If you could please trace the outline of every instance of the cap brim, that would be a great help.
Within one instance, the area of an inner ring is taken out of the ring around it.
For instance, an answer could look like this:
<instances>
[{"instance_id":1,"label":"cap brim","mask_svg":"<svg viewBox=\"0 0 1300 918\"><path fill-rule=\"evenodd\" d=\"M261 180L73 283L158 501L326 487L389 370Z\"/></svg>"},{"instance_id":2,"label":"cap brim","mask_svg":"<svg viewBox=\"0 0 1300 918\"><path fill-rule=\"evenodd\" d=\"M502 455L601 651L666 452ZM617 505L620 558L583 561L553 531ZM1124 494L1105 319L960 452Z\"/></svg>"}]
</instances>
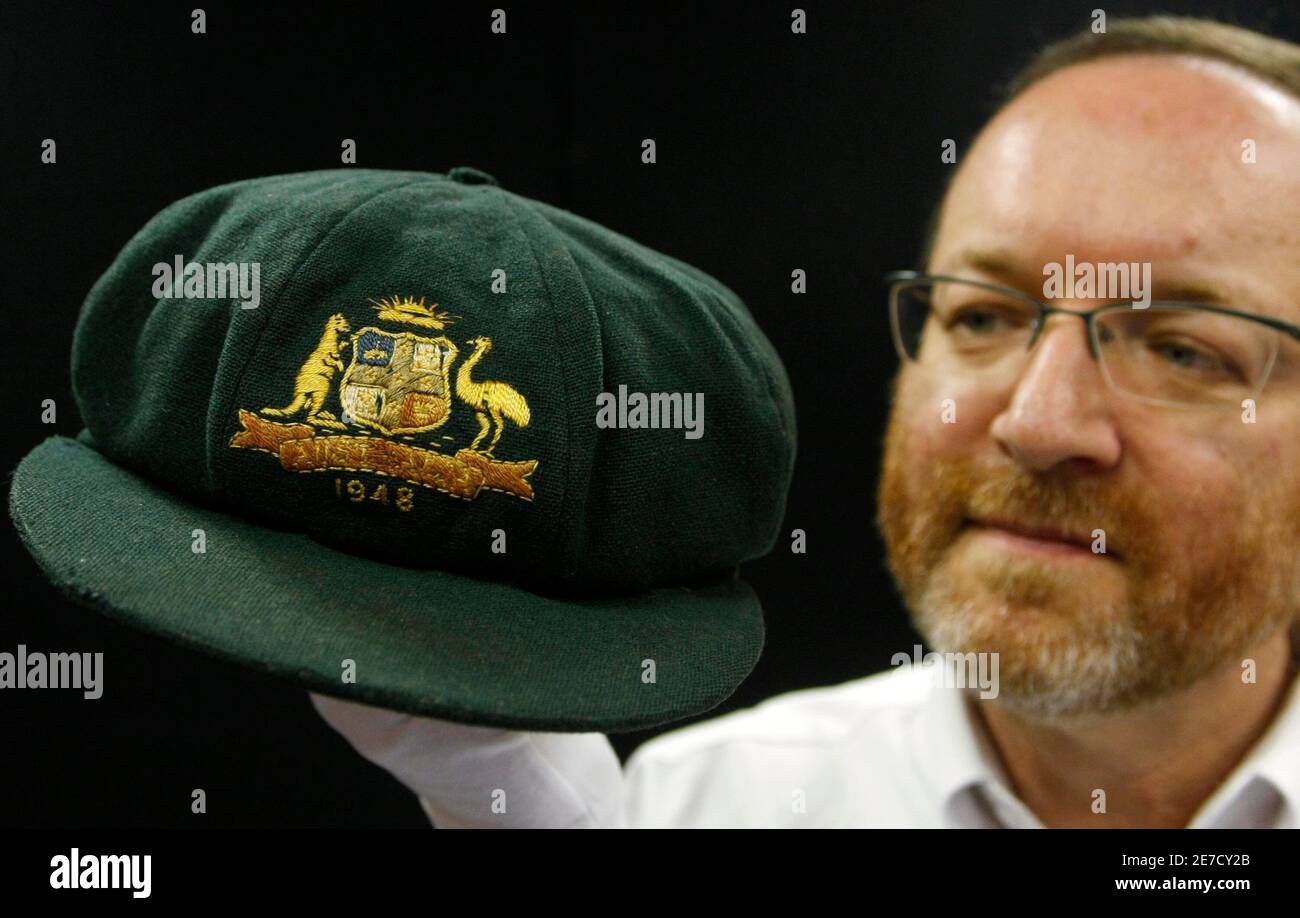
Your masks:
<instances>
[{"instance_id":1,"label":"cap brim","mask_svg":"<svg viewBox=\"0 0 1300 918\"><path fill-rule=\"evenodd\" d=\"M707 711L728 697L751 671L761 652L764 632L760 605L749 586L731 577L699 588L658 589L618 598L570 600L539 595L514 586L433 570L415 570L343 553L296 534L196 505L149 483L78 440L53 436L28 454L15 471L9 505L22 539L48 577L68 594L115 619L202 652L287 679L310 690L371 704L455 721L530 730L615 732L649 727ZM344 683L344 660L354 661L356 683ZM194 552L194 530L203 530L207 551Z\"/></svg>"}]
</instances>

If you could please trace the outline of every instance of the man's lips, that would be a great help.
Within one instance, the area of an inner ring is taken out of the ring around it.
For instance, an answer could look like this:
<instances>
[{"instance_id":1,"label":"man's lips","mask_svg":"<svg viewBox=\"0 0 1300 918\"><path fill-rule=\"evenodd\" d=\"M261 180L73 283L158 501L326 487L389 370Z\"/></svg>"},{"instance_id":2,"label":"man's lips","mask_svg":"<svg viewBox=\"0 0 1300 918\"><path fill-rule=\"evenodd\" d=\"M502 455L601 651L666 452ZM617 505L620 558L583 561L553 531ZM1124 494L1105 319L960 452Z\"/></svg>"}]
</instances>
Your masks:
<instances>
[{"instance_id":1,"label":"man's lips","mask_svg":"<svg viewBox=\"0 0 1300 918\"><path fill-rule=\"evenodd\" d=\"M1104 554L1114 560L1122 560L1107 544L1105 553L1093 552L1093 536L1089 533L1078 533L1050 525L1025 522L1007 517L966 518L965 526L1001 535L1019 547L1043 550L1055 554L1075 554L1082 552L1091 555Z\"/></svg>"}]
</instances>

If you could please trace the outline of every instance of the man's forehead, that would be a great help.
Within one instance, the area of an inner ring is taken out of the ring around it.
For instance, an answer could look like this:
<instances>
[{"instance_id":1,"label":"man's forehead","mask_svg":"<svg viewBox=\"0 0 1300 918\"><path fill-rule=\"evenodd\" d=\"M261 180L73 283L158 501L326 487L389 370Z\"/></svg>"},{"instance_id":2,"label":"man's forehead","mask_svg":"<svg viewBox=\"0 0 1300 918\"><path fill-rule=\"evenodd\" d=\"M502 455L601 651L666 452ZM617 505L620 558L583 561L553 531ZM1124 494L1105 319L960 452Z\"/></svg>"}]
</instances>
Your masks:
<instances>
[{"instance_id":1,"label":"man's forehead","mask_svg":"<svg viewBox=\"0 0 1300 918\"><path fill-rule=\"evenodd\" d=\"M1033 263L1071 253L1091 260L1196 263L1210 279L1220 268L1245 275L1253 271L1292 273L1292 291L1300 287L1300 168L1300 101L1252 75L1220 62L1172 55L1123 55L1066 67L1030 87L993 118L971 149L949 191L935 253L935 267L954 268L958 252L1010 250Z\"/></svg>"},{"instance_id":2,"label":"man's forehead","mask_svg":"<svg viewBox=\"0 0 1300 918\"><path fill-rule=\"evenodd\" d=\"M1178 135L1201 130L1230 129L1274 123L1280 126L1300 127L1300 102L1290 93L1242 67L1212 58L1165 53L1133 53L1114 55L1074 64L1042 78L1024 91L1000 113L1035 109L1058 116L1063 123L1082 125L1090 122L1111 130L1118 128L1149 134Z\"/></svg>"}]
</instances>

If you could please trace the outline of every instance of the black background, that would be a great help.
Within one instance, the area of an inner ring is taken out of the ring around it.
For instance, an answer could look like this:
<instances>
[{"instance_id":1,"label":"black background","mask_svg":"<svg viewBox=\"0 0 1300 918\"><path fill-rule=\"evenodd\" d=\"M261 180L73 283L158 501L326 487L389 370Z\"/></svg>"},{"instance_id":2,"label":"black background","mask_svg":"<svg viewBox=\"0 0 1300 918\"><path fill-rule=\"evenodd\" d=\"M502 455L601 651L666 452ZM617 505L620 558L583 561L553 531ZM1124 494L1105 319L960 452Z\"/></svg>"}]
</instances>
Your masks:
<instances>
[{"instance_id":1,"label":"black background","mask_svg":"<svg viewBox=\"0 0 1300 918\"><path fill-rule=\"evenodd\" d=\"M277 7L206 2L207 35L190 31L189 4L5 5L0 17L0 147L2 464L7 473L46 435L80 430L67 370L72 333L83 296L126 241L162 206L204 188L247 177L339 166L341 140L356 139L359 166L440 171L466 164L488 171L510 190L572 210L718 276L742 296L786 362L798 406L799 454L784 530L806 529L808 554L792 555L785 537L771 556L745 567L767 610L768 644L757 670L721 712L791 689L835 683L883 669L916 641L885 570L873 498L894 357L884 312L882 274L914 265L925 222L950 168L939 161L944 137L964 146L993 108L997 87L1040 45L1088 26L1095 3L806 3L808 35L790 33L790 4L486 3ZM129 632L61 599L5 526L0 649L105 653L104 698L91 703L72 690L0 693L0 824L12 826L428 826L412 796L323 725L300 690ZM1157 11L1209 15L1297 40L1300 17L1292 3L1106 3L1108 17ZM612 737L624 757L651 732ZM57 400L58 424L40 424L41 400ZM489 33L495 6L507 9L507 35ZM207 790L208 814L189 812L193 788ZM790 271L808 272L808 294L791 294ZM57 141L57 165L39 163L44 138ZM658 163L641 164L641 140L657 141Z\"/></svg>"}]
</instances>

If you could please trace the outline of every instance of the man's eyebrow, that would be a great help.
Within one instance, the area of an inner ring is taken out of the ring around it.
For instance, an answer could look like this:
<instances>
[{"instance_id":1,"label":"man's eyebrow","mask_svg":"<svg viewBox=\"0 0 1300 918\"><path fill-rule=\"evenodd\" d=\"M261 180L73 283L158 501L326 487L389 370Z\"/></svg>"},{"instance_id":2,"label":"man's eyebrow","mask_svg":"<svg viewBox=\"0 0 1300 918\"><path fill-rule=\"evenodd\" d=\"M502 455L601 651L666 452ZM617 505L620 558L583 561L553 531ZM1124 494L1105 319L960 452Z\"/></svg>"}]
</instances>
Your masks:
<instances>
[{"instance_id":1,"label":"man's eyebrow","mask_svg":"<svg viewBox=\"0 0 1300 918\"><path fill-rule=\"evenodd\" d=\"M962 251L959 256L960 262L975 269L994 275L1010 279L1029 275L1025 267L1018 262L1010 250L1002 248L970 248ZM1230 299L1222 288L1209 283L1197 281L1178 281L1162 284L1157 277L1153 284L1159 299L1177 302L1190 302L1210 304L1224 304Z\"/></svg>"},{"instance_id":2,"label":"man's eyebrow","mask_svg":"<svg viewBox=\"0 0 1300 918\"><path fill-rule=\"evenodd\" d=\"M1023 269L1016 262L1014 257L1009 250L1000 248L985 249L981 248L970 248L962 251L959 257L961 262L971 267L991 274L1005 276L1013 276L1023 273Z\"/></svg>"},{"instance_id":3,"label":"man's eyebrow","mask_svg":"<svg viewBox=\"0 0 1300 918\"><path fill-rule=\"evenodd\" d=\"M1206 283L1185 281L1162 284L1157 281L1152 284L1158 293L1158 299L1171 301L1219 304L1226 302L1228 298L1221 289Z\"/></svg>"}]
</instances>

